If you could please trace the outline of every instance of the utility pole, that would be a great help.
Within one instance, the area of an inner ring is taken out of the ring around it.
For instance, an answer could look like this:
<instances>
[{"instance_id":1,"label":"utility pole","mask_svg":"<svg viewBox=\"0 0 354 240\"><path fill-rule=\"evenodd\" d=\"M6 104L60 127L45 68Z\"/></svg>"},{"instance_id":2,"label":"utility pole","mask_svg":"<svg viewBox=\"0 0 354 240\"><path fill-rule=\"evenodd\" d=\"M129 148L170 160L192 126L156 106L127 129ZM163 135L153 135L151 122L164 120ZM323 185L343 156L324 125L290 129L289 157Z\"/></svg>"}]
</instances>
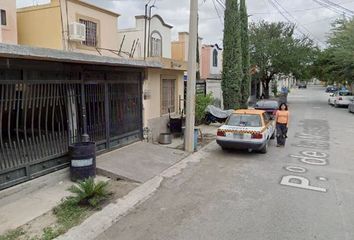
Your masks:
<instances>
[{"instance_id":1,"label":"utility pole","mask_svg":"<svg viewBox=\"0 0 354 240\"><path fill-rule=\"evenodd\" d=\"M153 5L149 7L149 12L148 21L149 19L148 28L148 37L147 50L148 48L147 53L147 57L151 57L151 48L150 46L151 42L150 44L151 35L150 37L151 31L151 18L152 8L157 7L154 4Z\"/></svg>"},{"instance_id":2,"label":"utility pole","mask_svg":"<svg viewBox=\"0 0 354 240\"><path fill-rule=\"evenodd\" d=\"M144 22L145 26L144 27L144 61L146 58L146 41L147 35L146 37L147 29L147 11L148 5L150 3L148 3L146 4L145 5L145 9Z\"/></svg>"},{"instance_id":3,"label":"utility pole","mask_svg":"<svg viewBox=\"0 0 354 240\"><path fill-rule=\"evenodd\" d=\"M189 152L194 152L194 135L195 113L195 105L196 71L196 52L198 32L197 26L198 18L198 0L190 0L190 14L189 29L188 60L188 68L187 91L186 117L185 142L185 150Z\"/></svg>"}]
</instances>

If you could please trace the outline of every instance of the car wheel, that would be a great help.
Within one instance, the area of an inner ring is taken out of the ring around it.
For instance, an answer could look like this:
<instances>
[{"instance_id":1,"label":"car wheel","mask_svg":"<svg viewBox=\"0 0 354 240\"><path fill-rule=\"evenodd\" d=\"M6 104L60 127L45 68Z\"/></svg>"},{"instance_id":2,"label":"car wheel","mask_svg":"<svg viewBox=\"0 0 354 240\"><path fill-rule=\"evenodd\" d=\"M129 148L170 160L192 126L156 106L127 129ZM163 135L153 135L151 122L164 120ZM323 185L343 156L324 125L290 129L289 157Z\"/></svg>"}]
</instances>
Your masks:
<instances>
[{"instance_id":1,"label":"car wheel","mask_svg":"<svg viewBox=\"0 0 354 240\"><path fill-rule=\"evenodd\" d=\"M260 153L265 154L267 153L268 149L268 142L267 142L264 147L260 150Z\"/></svg>"},{"instance_id":2,"label":"car wheel","mask_svg":"<svg viewBox=\"0 0 354 240\"><path fill-rule=\"evenodd\" d=\"M337 105L336 100L334 103L334 107L337 108L338 108L338 103Z\"/></svg>"},{"instance_id":3,"label":"car wheel","mask_svg":"<svg viewBox=\"0 0 354 240\"><path fill-rule=\"evenodd\" d=\"M224 147L222 147L220 148L224 151L228 150L228 148Z\"/></svg>"}]
</instances>

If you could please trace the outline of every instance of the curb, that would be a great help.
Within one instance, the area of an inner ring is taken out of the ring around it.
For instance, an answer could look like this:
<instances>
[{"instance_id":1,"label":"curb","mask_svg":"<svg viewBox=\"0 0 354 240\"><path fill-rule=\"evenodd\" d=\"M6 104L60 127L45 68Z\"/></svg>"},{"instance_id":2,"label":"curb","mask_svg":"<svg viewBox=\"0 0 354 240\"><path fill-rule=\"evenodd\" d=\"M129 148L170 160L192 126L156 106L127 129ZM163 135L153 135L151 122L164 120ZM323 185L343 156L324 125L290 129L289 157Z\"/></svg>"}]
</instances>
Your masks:
<instances>
[{"instance_id":1,"label":"curb","mask_svg":"<svg viewBox=\"0 0 354 240\"><path fill-rule=\"evenodd\" d=\"M118 199L116 203L111 203L99 212L92 215L81 224L71 229L63 235L55 239L58 240L94 240L101 234L126 215L133 209L150 198L158 189L164 179L173 177L179 174L187 167L189 163L196 163L200 162L201 158L208 154L208 153L203 150L216 142L212 141L197 152L193 153L167 169L158 175L149 180L133 190L122 198Z\"/></svg>"}]
</instances>

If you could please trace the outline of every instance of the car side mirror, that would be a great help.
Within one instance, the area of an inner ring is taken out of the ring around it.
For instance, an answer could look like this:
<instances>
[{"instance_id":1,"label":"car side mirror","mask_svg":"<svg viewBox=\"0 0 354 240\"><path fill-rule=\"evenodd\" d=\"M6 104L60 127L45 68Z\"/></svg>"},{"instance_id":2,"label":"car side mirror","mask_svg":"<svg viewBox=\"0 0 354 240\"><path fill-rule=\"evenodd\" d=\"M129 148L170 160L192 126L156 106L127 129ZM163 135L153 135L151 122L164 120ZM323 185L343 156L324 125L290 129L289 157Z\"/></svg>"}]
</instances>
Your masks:
<instances>
[{"instance_id":1,"label":"car side mirror","mask_svg":"<svg viewBox=\"0 0 354 240\"><path fill-rule=\"evenodd\" d=\"M328 96L333 97L334 95L334 93L332 93Z\"/></svg>"}]
</instances>

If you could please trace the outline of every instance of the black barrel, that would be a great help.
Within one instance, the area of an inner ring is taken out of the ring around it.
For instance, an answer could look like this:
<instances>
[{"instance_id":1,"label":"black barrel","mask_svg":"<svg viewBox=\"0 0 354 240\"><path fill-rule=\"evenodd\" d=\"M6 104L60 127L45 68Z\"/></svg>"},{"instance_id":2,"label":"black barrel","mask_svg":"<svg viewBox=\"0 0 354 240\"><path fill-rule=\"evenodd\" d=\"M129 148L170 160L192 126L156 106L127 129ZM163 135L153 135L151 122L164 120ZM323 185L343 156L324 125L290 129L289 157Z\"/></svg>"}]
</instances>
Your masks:
<instances>
[{"instance_id":1,"label":"black barrel","mask_svg":"<svg viewBox=\"0 0 354 240\"><path fill-rule=\"evenodd\" d=\"M76 182L77 181L83 180L87 178L96 176L96 146L94 142L83 142L81 143L76 143L69 146L69 152L71 159L70 172L71 176L71 180Z\"/></svg>"}]
</instances>

